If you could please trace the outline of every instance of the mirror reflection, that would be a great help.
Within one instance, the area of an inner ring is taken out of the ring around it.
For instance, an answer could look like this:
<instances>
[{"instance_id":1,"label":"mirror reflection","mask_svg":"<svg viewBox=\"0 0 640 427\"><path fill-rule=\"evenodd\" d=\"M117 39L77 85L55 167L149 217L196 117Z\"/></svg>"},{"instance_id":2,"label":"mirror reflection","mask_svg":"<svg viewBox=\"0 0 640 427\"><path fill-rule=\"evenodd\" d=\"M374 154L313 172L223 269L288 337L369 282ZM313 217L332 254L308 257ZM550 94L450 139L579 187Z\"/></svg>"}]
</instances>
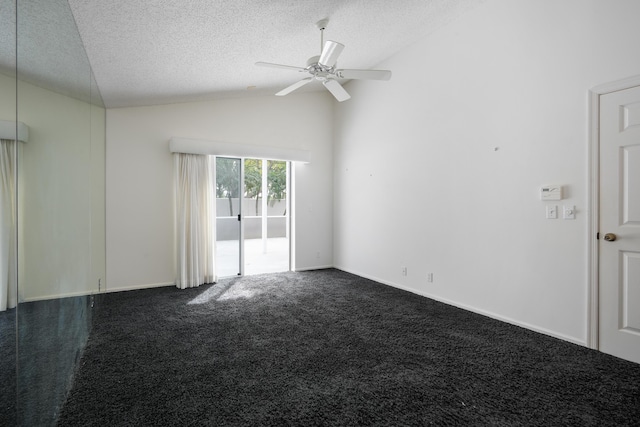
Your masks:
<instances>
[{"instance_id":1,"label":"mirror reflection","mask_svg":"<svg viewBox=\"0 0 640 427\"><path fill-rule=\"evenodd\" d=\"M104 133L105 111L72 15L66 0L50 0L46 2L0 0L0 129L2 142L0 159L2 182L0 221L0 387L0 425L54 425L66 395L89 334L95 295L104 289ZM15 134L22 128L23 136Z\"/></svg>"},{"instance_id":2,"label":"mirror reflection","mask_svg":"<svg viewBox=\"0 0 640 427\"><path fill-rule=\"evenodd\" d=\"M17 213L17 206L15 206L16 174L15 166L17 161L17 156L15 152L16 125L15 32L15 1L0 0L0 397L0 425L16 425L17 421L16 405L17 401L16 328L17 280L15 273L17 269L17 242L13 241Z\"/></svg>"}]
</instances>

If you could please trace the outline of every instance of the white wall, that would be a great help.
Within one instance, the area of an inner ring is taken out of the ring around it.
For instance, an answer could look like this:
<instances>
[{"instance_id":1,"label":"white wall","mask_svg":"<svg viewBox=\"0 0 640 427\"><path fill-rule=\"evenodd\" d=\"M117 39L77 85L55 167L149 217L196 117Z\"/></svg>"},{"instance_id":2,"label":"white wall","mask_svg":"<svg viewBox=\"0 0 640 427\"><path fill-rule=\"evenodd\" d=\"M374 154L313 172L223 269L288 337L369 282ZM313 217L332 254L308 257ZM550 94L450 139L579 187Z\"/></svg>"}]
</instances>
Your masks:
<instances>
[{"instance_id":1,"label":"white wall","mask_svg":"<svg viewBox=\"0 0 640 427\"><path fill-rule=\"evenodd\" d=\"M11 121L16 121L16 107L15 102L16 96L15 77L11 77L0 73L0 94L3 94L0 98L0 120Z\"/></svg>"},{"instance_id":2,"label":"white wall","mask_svg":"<svg viewBox=\"0 0 640 427\"><path fill-rule=\"evenodd\" d=\"M106 164L105 160L106 148L106 113L104 108L92 105L91 110L91 231L91 242L92 246L91 253L91 280L88 285L94 292L98 280L100 281L99 290L103 292L106 281L106 196L105 192L106 186Z\"/></svg>"},{"instance_id":3,"label":"white wall","mask_svg":"<svg viewBox=\"0 0 640 427\"><path fill-rule=\"evenodd\" d=\"M18 81L18 120L29 126L29 141L21 145L19 172L19 301L28 301L94 293L98 291L98 280L105 277L104 250L104 109L24 82ZM1 87L6 87L10 78L15 85L15 78L0 76ZM15 98L13 105L15 119Z\"/></svg>"},{"instance_id":4,"label":"white wall","mask_svg":"<svg viewBox=\"0 0 640 427\"><path fill-rule=\"evenodd\" d=\"M171 137L179 137L310 150L313 158L311 164L296 164L294 173L295 189L295 217L296 269L305 269L332 265L332 110L333 100L324 93L296 94L285 97L260 97L130 108L107 109L107 266L108 288L112 290L170 284L175 280L174 254L173 165L168 143Z\"/></svg>"},{"instance_id":5,"label":"white wall","mask_svg":"<svg viewBox=\"0 0 640 427\"><path fill-rule=\"evenodd\" d=\"M334 263L339 268L580 343L586 342L587 293L588 185L588 90L596 85L640 74L640 58L634 47L640 39L640 2L633 0L608 1L602 0L490 0L378 66L394 70L391 82L351 82L347 87L353 98L335 109L334 184ZM552 203L539 201L539 188L546 184L563 184L567 199L555 203L577 206L576 220L545 220L545 206ZM380 199L395 198L394 207L378 208ZM435 282L427 284L426 275L432 271ZM408 276L401 276L401 265L408 267Z\"/></svg>"}]
</instances>

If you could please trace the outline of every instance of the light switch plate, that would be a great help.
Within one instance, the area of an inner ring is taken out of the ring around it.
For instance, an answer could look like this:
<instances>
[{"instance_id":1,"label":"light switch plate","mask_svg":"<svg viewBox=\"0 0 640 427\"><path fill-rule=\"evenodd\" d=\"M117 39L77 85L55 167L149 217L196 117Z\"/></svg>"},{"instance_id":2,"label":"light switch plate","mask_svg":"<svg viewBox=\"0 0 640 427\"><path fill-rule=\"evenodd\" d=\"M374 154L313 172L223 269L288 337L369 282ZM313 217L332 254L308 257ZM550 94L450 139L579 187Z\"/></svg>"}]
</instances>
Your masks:
<instances>
[{"instance_id":1,"label":"light switch plate","mask_svg":"<svg viewBox=\"0 0 640 427\"><path fill-rule=\"evenodd\" d=\"M562 185L548 185L541 187L541 191L540 196L541 200L562 200Z\"/></svg>"},{"instance_id":2,"label":"light switch plate","mask_svg":"<svg viewBox=\"0 0 640 427\"><path fill-rule=\"evenodd\" d=\"M563 219L575 219L575 206L571 205L564 205L563 208Z\"/></svg>"},{"instance_id":3,"label":"light switch plate","mask_svg":"<svg viewBox=\"0 0 640 427\"><path fill-rule=\"evenodd\" d=\"M546 218L549 219L556 219L558 218L557 205L549 205L547 206L546 207Z\"/></svg>"}]
</instances>

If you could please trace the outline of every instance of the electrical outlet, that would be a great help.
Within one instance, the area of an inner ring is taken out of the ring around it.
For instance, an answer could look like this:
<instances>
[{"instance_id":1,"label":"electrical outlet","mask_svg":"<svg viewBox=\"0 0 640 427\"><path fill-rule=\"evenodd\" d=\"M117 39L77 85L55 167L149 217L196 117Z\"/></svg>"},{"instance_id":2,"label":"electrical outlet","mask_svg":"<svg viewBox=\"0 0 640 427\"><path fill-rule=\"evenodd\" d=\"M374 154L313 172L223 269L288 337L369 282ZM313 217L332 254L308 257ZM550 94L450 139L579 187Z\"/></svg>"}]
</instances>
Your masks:
<instances>
[{"instance_id":1,"label":"electrical outlet","mask_svg":"<svg viewBox=\"0 0 640 427\"><path fill-rule=\"evenodd\" d=\"M428 273L427 276L427 282L429 283L433 283L433 273Z\"/></svg>"},{"instance_id":2,"label":"electrical outlet","mask_svg":"<svg viewBox=\"0 0 640 427\"><path fill-rule=\"evenodd\" d=\"M402 266L401 269L402 276L407 276L407 268L406 266Z\"/></svg>"}]
</instances>

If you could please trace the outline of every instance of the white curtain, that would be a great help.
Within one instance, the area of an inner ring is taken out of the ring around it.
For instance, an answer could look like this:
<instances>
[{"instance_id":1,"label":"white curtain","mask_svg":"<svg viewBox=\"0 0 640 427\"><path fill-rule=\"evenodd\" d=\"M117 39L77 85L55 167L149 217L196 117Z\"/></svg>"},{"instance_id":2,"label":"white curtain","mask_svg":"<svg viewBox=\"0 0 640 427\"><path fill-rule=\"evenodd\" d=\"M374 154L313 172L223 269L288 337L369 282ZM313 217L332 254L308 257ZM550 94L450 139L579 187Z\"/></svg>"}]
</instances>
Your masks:
<instances>
[{"instance_id":1,"label":"white curtain","mask_svg":"<svg viewBox=\"0 0 640 427\"><path fill-rule=\"evenodd\" d=\"M177 271L176 286L182 289L198 286L205 283L212 283L216 281L215 270L215 200L213 190L214 181L213 162L210 156L178 153L174 153L175 188L176 192L176 232L177 254Z\"/></svg>"},{"instance_id":2,"label":"white curtain","mask_svg":"<svg viewBox=\"0 0 640 427\"><path fill-rule=\"evenodd\" d=\"M1 139L0 144L0 311L15 307L17 303L17 279L16 272L17 268L16 246L17 238L16 215L16 183L17 145L16 141Z\"/></svg>"}]
</instances>

